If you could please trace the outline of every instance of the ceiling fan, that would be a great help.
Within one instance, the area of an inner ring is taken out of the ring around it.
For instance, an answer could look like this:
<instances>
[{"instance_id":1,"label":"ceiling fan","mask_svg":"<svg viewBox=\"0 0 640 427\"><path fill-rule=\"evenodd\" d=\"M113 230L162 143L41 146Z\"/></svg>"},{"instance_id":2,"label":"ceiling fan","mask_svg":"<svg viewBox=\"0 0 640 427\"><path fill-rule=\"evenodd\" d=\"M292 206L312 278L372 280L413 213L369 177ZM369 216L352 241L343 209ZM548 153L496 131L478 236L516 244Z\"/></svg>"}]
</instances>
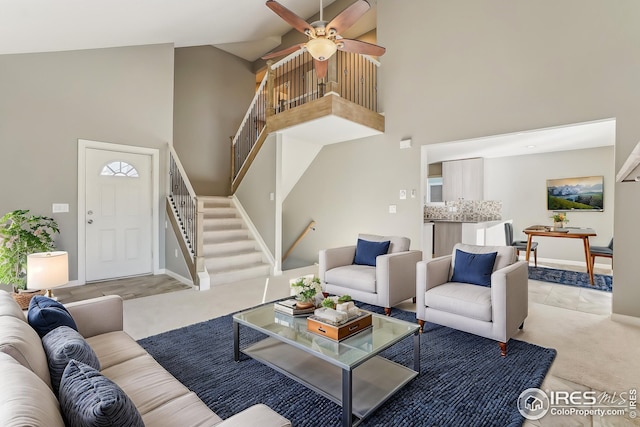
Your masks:
<instances>
[{"instance_id":1,"label":"ceiling fan","mask_svg":"<svg viewBox=\"0 0 640 427\"><path fill-rule=\"evenodd\" d=\"M370 9L370 4L365 0L358 0L344 10L329 22L323 20L323 13L322 0L320 0L320 20L309 23L276 1L268 0L265 5L297 30L308 36L309 40L305 43L295 45L285 49L270 53L261 58L267 60L292 53L299 49L306 49L314 59L317 76L320 80L326 76L328 67L327 60L338 50L375 56L380 56L384 54L386 49L377 45L357 40L342 38L339 33L349 28Z\"/></svg>"}]
</instances>

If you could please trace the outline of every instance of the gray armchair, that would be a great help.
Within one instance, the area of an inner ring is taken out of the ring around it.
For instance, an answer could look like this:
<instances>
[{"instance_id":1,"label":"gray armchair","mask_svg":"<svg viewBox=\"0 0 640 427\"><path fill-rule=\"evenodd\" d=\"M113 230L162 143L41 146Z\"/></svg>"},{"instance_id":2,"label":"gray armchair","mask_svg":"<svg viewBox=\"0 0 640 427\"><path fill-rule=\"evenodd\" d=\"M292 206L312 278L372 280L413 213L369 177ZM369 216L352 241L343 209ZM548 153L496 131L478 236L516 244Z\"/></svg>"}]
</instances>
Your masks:
<instances>
[{"instance_id":1,"label":"gray armchair","mask_svg":"<svg viewBox=\"0 0 640 427\"><path fill-rule=\"evenodd\" d=\"M354 263L356 255L356 245L322 250L319 254L319 276L324 292L336 295L348 294L355 300L385 308L385 313L389 315L392 307L403 301L415 297L415 285L416 263L422 259L422 252L418 250L410 250L410 239L405 237L369 235L361 234L357 238L371 242L390 242L387 253L375 257L375 266L358 264Z\"/></svg>"},{"instance_id":2,"label":"gray armchair","mask_svg":"<svg viewBox=\"0 0 640 427\"><path fill-rule=\"evenodd\" d=\"M528 313L528 267L526 261L517 261L516 247L498 246L473 246L475 245L455 244L452 254L417 263L416 284L416 316L422 328L425 321L442 325L499 341L502 356L506 356L508 340L515 335L518 329L522 329ZM451 281L456 261L456 253L458 249L466 253L479 254L497 253L490 278L490 287Z\"/></svg>"}]
</instances>

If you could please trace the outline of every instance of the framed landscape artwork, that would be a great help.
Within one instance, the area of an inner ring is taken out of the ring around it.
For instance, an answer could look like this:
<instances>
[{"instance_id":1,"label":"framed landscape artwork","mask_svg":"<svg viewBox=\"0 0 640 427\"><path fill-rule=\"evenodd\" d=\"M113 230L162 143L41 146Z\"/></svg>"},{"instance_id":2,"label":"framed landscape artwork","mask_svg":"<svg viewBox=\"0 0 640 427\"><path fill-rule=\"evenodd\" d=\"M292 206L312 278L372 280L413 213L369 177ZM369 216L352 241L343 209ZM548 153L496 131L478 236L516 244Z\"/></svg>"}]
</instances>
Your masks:
<instances>
[{"instance_id":1,"label":"framed landscape artwork","mask_svg":"<svg viewBox=\"0 0 640 427\"><path fill-rule=\"evenodd\" d=\"M591 176L587 177L552 179L547 180L547 209L551 211L603 211L603 176Z\"/></svg>"}]
</instances>

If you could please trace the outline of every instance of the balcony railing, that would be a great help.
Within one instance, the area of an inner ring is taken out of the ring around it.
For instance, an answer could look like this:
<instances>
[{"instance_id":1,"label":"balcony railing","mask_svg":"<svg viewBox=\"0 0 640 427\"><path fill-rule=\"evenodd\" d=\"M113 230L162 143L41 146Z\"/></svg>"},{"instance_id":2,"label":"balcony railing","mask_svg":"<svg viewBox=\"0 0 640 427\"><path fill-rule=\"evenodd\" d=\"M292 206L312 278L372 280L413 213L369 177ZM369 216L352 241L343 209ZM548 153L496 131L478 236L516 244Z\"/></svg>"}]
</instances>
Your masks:
<instances>
[{"instance_id":1,"label":"balcony railing","mask_svg":"<svg viewBox=\"0 0 640 427\"><path fill-rule=\"evenodd\" d=\"M377 70L381 63L368 56L339 51L329 59L327 75L324 79L318 79L314 69L313 57L304 50L300 50L273 64L269 63L267 71L237 132L232 141L231 154L231 177L232 189L236 188L244 173L248 162L259 148L259 142L264 141L268 118L320 98L329 94L337 95L374 112L378 112Z\"/></svg>"}]
</instances>

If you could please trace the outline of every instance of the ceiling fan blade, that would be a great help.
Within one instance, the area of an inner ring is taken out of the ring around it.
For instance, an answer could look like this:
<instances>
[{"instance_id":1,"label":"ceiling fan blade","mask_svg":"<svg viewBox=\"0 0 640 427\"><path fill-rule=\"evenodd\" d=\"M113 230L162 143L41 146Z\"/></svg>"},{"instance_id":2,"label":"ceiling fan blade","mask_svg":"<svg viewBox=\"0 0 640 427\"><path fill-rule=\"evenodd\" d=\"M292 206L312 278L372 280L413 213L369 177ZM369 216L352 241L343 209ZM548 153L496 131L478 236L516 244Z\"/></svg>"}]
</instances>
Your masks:
<instances>
[{"instance_id":1,"label":"ceiling fan blade","mask_svg":"<svg viewBox=\"0 0 640 427\"><path fill-rule=\"evenodd\" d=\"M326 60L322 61L316 60L314 58L314 63L316 72L318 79L322 79L326 77L328 69L328 61Z\"/></svg>"},{"instance_id":2,"label":"ceiling fan blade","mask_svg":"<svg viewBox=\"0 0 640 427\"><path fill-rule=\"evenodd\" d=\"M340 13L330 22L325 26L329 32L333 29L336 33L340 33L350 27L370 9L370 4L365 0L358 0Z\"/></svg>"},{"instance_id":3,"label":"ceiling fan blade","mask_svg":"<svg viewBox=\"0 0 640 427\"><path fill-rule=\"evenodd\" d=\"M385 48L377 45L357 40L347 39L339 39L337 42L338 49L347 52L358 53L373 56L380 56L387 52Z\"/></svg>"},{"instance_id":4,"label":"ceiling fan blade","mask_svg":"<svg viewBox=\"0 0 640 427\"><path fill-rule=\"evenodd\" d=\"M266 60L278 57L287 55L296 51L300 49L304 46L304 42L303 44L299 44L277 51L269 53L261 57L261 59Z\"/></svg>"},{"instance_id":5,"label":"ceiling fan blade","mask_svg":"<svg viewBox=\"0 0 640 427\"><path fill-rule=\"evenodd\" d=\"M285 21L293 27L299 31L305 34L309 31L313 34L314 30L312 26L303 19L288 9L284 6L274 0L268 0L265 5L268 7Z\"/></svg>"}]
</instances>

